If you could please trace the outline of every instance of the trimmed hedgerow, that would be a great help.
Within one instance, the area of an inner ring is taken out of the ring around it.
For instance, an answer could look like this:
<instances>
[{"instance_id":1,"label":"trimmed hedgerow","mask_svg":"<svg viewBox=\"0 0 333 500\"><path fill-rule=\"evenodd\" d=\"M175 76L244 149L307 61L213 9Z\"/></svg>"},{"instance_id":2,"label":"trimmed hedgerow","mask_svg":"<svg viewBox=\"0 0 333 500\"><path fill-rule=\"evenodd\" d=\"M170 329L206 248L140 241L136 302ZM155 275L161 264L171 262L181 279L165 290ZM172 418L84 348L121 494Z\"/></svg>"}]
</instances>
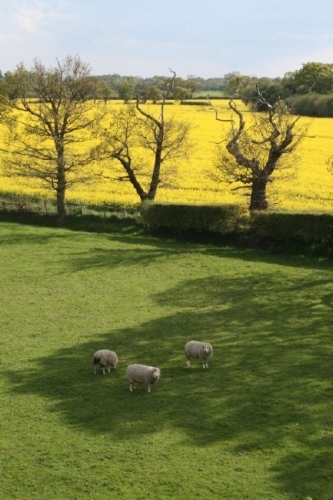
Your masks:
<instances>
[{"instance_id":1,"label":"trimmed hedgerow","mask_svg":"<svg viewBox=\"0 0 333 500\"><path fill-rule=\"evenodd\" d=\"M141 215L144 226L149 229L158 230L168 230L175 233L181 234L185 234L189 232L223 234L229 234L237 231L244 216L244 209L240 206L235 204L217 205L201 205L179 204L167 204L146 202L141 205Z\"/></svg>"},{"instance_id":2,"label":"trimmed hedgerow","mask_svg":"<svg viewBox=\"0 0 333 500\"><path fill-rule=\"evenodd\" d=\"M257 212L252 214L251 221L252 233L253 237L258 245L293 247L305 248L303 249L329 252L333 252L333 216L328 214L283 213L265 212Z\"/></svg>"}]
</instances>

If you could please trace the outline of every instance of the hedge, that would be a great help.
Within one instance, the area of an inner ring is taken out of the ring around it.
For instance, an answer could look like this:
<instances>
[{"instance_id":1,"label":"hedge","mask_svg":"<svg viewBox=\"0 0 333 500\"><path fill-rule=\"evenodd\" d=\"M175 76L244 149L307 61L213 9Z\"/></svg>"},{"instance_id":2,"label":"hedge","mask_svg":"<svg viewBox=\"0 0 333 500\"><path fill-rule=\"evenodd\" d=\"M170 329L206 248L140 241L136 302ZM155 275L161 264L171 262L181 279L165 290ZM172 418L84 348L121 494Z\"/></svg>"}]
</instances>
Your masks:
<instances>
[{"instance_id":1,"label":"hedge","mask_svg":"<svg viewBox=\"0 0 333 500\"><path fill-rule=\"evenodd\" d=\"M160 203L144 202L141 207L140 212L143 224L147 229L168 231L177 234L187 234L191 232L205 234L209 233L218 234L229 234L237 231L241 222L244 218L244 210L241 206L233 204L209 205L169 204Z\"/></svg>"},{"instance_id":2,"label":"hedge","mask_svg":"<svg viewBox=\"0 0 333 500\"><path fill-rule=\"evenodd\" d=\"M274 247L281 246L285 248L297 247L304 250L316 251L333 254L333 215L325 214L289 213L259 212L254 212L251 217L251 226L252 242L259 246L269 246Z\"/></svg>"}]
</instances>

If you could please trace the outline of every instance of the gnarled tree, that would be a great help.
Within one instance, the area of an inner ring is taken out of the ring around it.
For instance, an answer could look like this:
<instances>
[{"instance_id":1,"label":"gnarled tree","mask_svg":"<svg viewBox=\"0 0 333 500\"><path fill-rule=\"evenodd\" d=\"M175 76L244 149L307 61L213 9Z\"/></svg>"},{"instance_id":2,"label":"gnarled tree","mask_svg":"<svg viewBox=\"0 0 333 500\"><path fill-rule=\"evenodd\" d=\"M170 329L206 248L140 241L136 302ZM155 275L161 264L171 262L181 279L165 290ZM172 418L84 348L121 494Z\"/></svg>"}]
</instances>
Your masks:
<instances>
[{"instance_id":1,"label":"gnarled tree","mask_svg":"<svg viewBox=\"0 0 333 500\"><path fill-rule=\"evenodd\" d=\"M231 99L228 107L233 111L235 118L231 119L231 130L225 145L220 144L217 149L217 157L216 166L219 180L226 182L234 187L233 189L246 189L250 191L250 197L249 210L263 210L268 208L267 193L267 184L273 181L273 174L278 170L289 167L295 163L295 150L305 135L305 130L297 126L299 118L291 115L283 102L279 101L273 106L266 100L265 93L260 91L257 86L257 99L264 111L250 114L252 119L250 125L246 126L243 112L238 109L235 100ZM220 120L216 110L216 120Z\"/></svg>"},{"instance_id":2,"label":"gnarled tree","mask_svg":"<svg viewBox=\"0 0 333 500\"><path fill-rule=\"evenodd\" d=\"M148 200L154 200L159 186L174 172L177 160L187 157L190 150L189 134L191 127L190 123L178 120L174 117L166 118L165 113L166 100L172 92L174 81L176 74L174 73L168 84L161 103L157 105L158 113L154 114L147 107L143 107L137 95L135 105L130 105L112 114L108 128L98 131L103 140L103 155L110 160L116 160L120 165L125 175L119 175L112 177L119 181L130 181L141 201ZM167 163L169 168L164 168Z\"/></svg>"},{"instance_id":3,"label":"gnarled tree","mask_svg":"<svg viewBox=\"0 0 333 500\"><path fill-rule=\"evenodd\" d=\"M6 157L4 162L7 174L36 179L55 193L58 215L62 218L67 215L66 192L75 183L87 181L92 176L91 167L98 159L98 147L92 142L93 134L92 125L97 123L103 116L101 108L90 99L96 94L96 84L90 76L90 68L78 57L67 56L63 62L58 61L56 67L48 69L36 59L31 70L27 70L23 64L18 65L9 82L12 98L9 104L14 111L8 129L7 145L1 149Z\"/></svg>"}]
</instances>

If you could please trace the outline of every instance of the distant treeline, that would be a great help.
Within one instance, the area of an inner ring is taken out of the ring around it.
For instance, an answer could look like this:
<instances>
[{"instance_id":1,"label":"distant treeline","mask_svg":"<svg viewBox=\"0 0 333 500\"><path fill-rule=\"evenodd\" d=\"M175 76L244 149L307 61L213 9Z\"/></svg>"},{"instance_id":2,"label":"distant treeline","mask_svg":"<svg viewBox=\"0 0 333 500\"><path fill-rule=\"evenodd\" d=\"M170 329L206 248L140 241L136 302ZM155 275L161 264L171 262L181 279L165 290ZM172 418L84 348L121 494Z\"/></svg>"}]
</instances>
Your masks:
<instances>
[{"instance_id":1,"label":"distant treeline","mask_svg":"<svg viewBox=\"0 0 333 500\"><path fill-rule=\"evenodd\" d=\"M268 102L273 105L280 99L285 101L292 113L306 116L333 117L333 64L313 62L304 63L301 69L287 73L281 78L256 77L251 75L243 75L237 72L228 73L222 77L218 77L205 79L191 74L185 79L176 76L174 83L173 92L170 98L184 102L194 98L209 96L213 98L221 97L228 98L236 97L241 99L252 107L260 111L260 107L257 106L257 89L264 93ZM145 78L137 76L122 76L118 74L104 74L90 77L98 82L97 93L90 98L107 100L114 99L121 99L128 102L136 96L143 102L148 101L157 102L163 98L163 93L172 77L156 76ZM0 69L0 91L5 91L9 87L11 72L2 73Z\"/></svg>"}]
</instances>

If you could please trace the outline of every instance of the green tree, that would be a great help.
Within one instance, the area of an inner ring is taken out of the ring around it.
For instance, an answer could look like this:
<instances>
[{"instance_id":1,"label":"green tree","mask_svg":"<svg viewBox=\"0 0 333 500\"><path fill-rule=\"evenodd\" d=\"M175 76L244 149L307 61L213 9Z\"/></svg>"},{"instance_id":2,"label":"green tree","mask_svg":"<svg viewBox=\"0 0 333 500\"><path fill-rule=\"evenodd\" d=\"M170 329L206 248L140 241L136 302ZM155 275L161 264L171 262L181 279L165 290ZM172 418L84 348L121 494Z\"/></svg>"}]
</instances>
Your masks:
<instances>
[{"instance_id":1,"label":"green tree","mask_svg":"<svg viewBox=\"0 0 333 500\"><path fill-rule=\"evenodd\" d=\"M308 62L299 70L290 75L290 73L285 76L283 83L287 86L292 89L293 93L300 94L314 93L323 94L333 93L333 64L327 63Z\"/></svg>"},{"instance_id":2,"label":"green tree","mask_svg":"<svg viewBox=\"0 0 333 500\"><path fill-rule=\"evenodd\" d=\"M191 94L191 97L193 97L193 94L199 92L203 89L203 85L200 82L190 78L184 81L184 87L190 90Z\"/></svg>"},{"instance_id":3,"label":"green tree","mask_svg":"<svg viewBox=\"0 0 333 500\"><path fill-rule=\"evenodd\" d=\"M119 85L118 89L119 97L125 102L123 103L128 103L132 98L133 100L135 87L132 83L124 82Z\"/></svg>"},{"instance_id":4,"label":"green tree","mask_svg":"<svg viewBox=\"0 0 333 500\"><path fill-rule=\"evenodd\" d=\"M29 72L21 63L8 81L13 95L18 96L10 100L10 106L15 112L8 125L7 145L1 149L6 157L6 174L37 179L55 193L58 214L61 219L67 215L66 193L68 188L79 182L84 182L91 178L91 166L98 161L98 146L92 146L92 125L100 121L103 115L102 110L89 99L96 91L95 83L90 77L90 68L78 57L67 56L62 62L58 61L56 67L48 69L37 59Z\"/></svg>"},{"instance_id":5,"label":"green tree","mask_svg":"<svg viewBox=\"0 0 333 500\"><path fill-rule=\"evenodd\" d=\"M192 93L190 89L183 87L179 86L175 86L173 90L173 93L174 99L179 100L182 102L187 99L190 99L192 95Z\"/></svg>"},{"instance_id":6,"label":"green tree","mask_svg":"<svg viewBox=\"0 0 333 500\"><path fill-rule=\"evenodd\" d=\"M258 99L257 88L259 87L267 102L274 104L279 100L284 97L280 79L272 79L265 77L259 78L243 75L230 75L224 94L227 95L239 98L252 109L258 111L266 110L266 105Z\"/></svg>"},{"instance_id":7,"label":"green tree","mask_svg":"<svg viewBox=\"0 0 333 500\"><path fill-rule=\"evenodd\" d=\"M252 76L236 74L232 73L228 77L227 83L224 90L224 94L227 96L242 96L247 88L254 88L256 83L256 78Z\"/></svg>"},{"instance_id":8,"label":"green tree","mask_svg":"<svg viewBox=\"0 0 333 500\"><path fill-rule=\"evenodd\" d=\"M95 89L96 93L94 97L95 100L100 99L106 102L113 96L114 96L114 92L113 91L110 87L105 79L101 77L97 77L96 79L95 77Z\"/></svg>"},{"instance_id":9,"label":"green tree","mask_svg":"<svg viewBox=\"0 0 333 500\"><path fill-rule=\"evenodd\" d=\"M148 99L149 86L148 85L144 79L139 79L136 84L134 88L134 94L139 98L142 103L146 103L146 102Z\"/></svg>"},{"instance_id":10,"label":"green tree","mask_svg":"<svg viewBox=\"0 0 333 500\"><path fill-rule=\"evenodd\" d=\"M149 86L147 92L147 99L152 100L155 105L159 100L163 99L163 96L161 91L155 86Z\"/></svg>"}]
</instances>

